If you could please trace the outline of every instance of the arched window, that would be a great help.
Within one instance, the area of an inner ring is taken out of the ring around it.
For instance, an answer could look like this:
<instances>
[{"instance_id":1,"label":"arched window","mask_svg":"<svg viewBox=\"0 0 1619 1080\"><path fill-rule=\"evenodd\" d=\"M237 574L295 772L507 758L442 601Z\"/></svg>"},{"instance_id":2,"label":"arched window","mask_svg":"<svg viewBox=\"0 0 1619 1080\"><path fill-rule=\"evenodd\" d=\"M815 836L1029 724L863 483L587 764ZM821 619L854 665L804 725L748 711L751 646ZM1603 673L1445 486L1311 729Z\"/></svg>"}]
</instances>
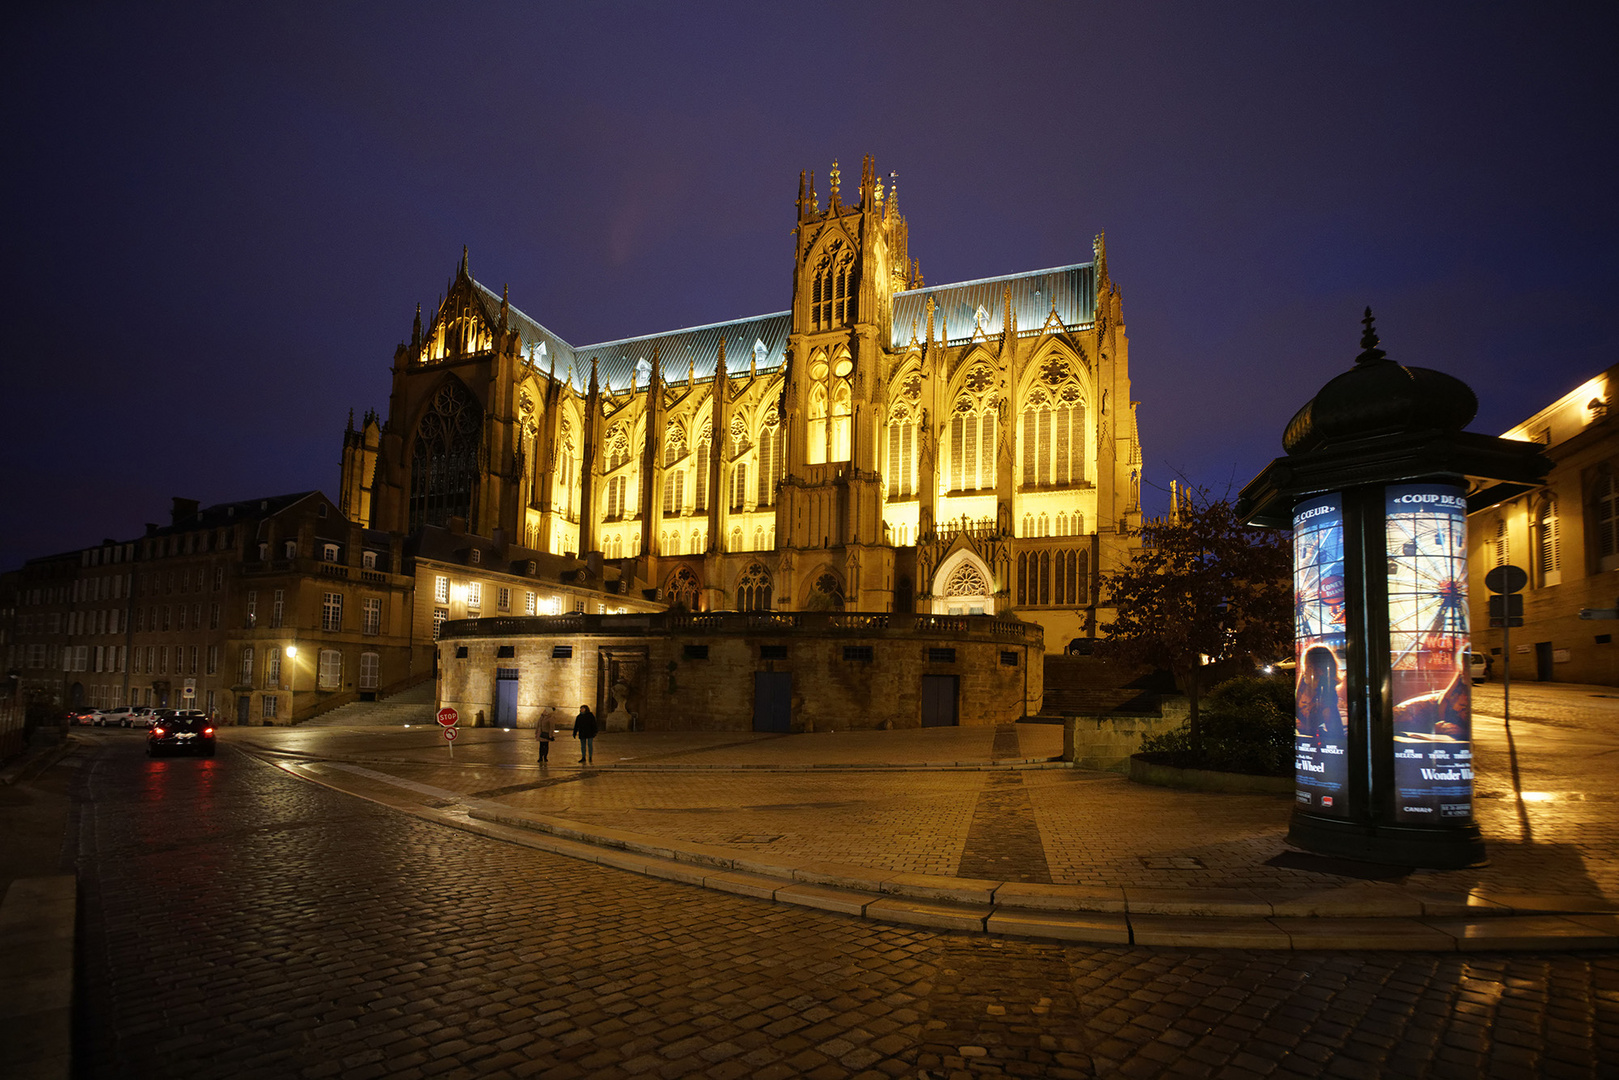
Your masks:
<instances>
[{"instance_id":1,"label":"arched window","mask_svg":"<svg viewBox=\"0 0 1619 1080\"><path fill-rule=\"evenodd\" d=\"M709 480L712 450L711 431L705 426L699 441L696 466L695 501L694 512L703 514L708 508Z\"/></svg>"},{"instance_id":2,"label":"arched window","mask_svg":"<svg viewBox=\"0 0 1619 1080\"><path fill-rule=\"evenodd\" d=\"M664 487L663 512L666 516L680 516L684 511L684 470L677 469L665 474Z\"/></svg>"},{"instance_id":3,"label":"arched window","mask_svg":"<svg viewBox=\"0 0 1619 1080\"><path fill-rule=\"evenodd\" d=\"M733 527L730 534L730 544L729 551L739 551L744 550L743 545L743 533L740 527Z\"/></svg>"},{"instance_id":4,"label":"arched window","mask_svg":"<svg viewBox=\"0 0 1619 1080\"><path fill-rule=\"evenodd\" d=\"M1046 537L1050 535L1048 515L1042 512L1039 517L1039 536Z\"/></svg>"},{"instance_id":5,"label":"arched window","mask_svg":"<svg viewBox=\"0 0 1619 1080\"><path fill-rule=\"evenodd\" d=\"M776 484L785 474L785 463L782 451L782 428L777 406L773 403L767 411L759 433L759 462L756 506L773 506Z\"/></svg>"},{"instance_id":6,"label":"arched window","mask_svg":"<svg viewBox=\"0 0 1619 1080\"><path fill-rule=\"evenodd\" d=\"M889 498L905 498L915 493L916 453L916 422L909 404L899 403L891 410L888 428L888 440L886 469L887 493Z\"/></svg>"},{"instance_id":7,"label":"arched window","mask_svg":"<svg viewBox=\"0 0 1619 1080\"><path fill-rule=\"evenodd\" d=\"M564 515L574 521L575 462L573 437L571 424L568 419L563 419L560 426L559 440L561 445L556 483L560 488L560 496L558 501L562 507Z\"/></svg>"},{"instance_id":8,"label":"arched window","mask_svg":"<svg viewBox=\"0 0 1619 1080\"><path fill-rule=\"evenodd\" d=\"M737 462L734 468L732 488L731 509L739 511L744 509L747 490L747 462Z\"/></svg>"},{"instance_id":9,"label":"arched window","mask_svg":"<svg viewBox=\"0 0 1619 1080\"><path fill-rule=\"evenodd\" d=\"M1505 517L1497 517L1494 541L1494 557L1496 566L1506 565L1509 556L1508 535L1508 530Z\"/></svg>"},{"instance_id":10,"label":"arched window","mask_svg":"<svg viewBox=\"0 0 1619 1080\"><path fill-rule=\"evenodd\" d=\"M846 461L850 458L852 399L850 385L847 379L836 378L833 383L833 393L831 411L831 441L829 461Z\"/></svg>"},{"instance_id":11,"label":"arched window","mask_svg":"<svg viewBox=\"0 0 1619 1080\"><path fill-rule=\"evenodd\" d=\"M414 529L425 524L444 526L452 516L470 520L474 515L478 468L477 461L478 442L482 427L482 409L462 383L452 378L439 388L418 425L412 451L409 509L410 528Z\"/></svg>"},{"instance_id":12,"label":"arched window","mask_svg":"<svg viewBox=\"0 0 1619 1080\"><path fill-rule=\"evenodd\" d=\"M682 609L688 611L698 611L699 601L700 585L693 571L688 566L680 566L670 576L665 585L665 597L671 609Z\"/></svg>"},{"instance_id":13,"label":"arched window","mask_svg":"<svg viewBox=\"0 0 1619 1080\"><path fill-rule=\"evenodd\" d=\"M986 363L980 361L971 368L951 408L948 485L951 491L969 491L995 487L996 482L996 426L999 400L994 370Z\"/></svg>"},{"instance_id":14,"label":"arched window","mask_svg":"<svg viewBox=\"0 0 1619 1080\"><path fill-rule=\"evenodd\" d=\"M756 526L753 539L753 550L763 550L763 540L764 536L762 526Z\"/></svg>"},{"instance_id":15,"label":"arched window","mask_svg":"<svg viewBox=\"0 0 1619 1080\"><path fill-rule=\"evenodd\" d=\"M666 427L664 450L664 463L666 467L674 465L686 456L687 451L684 431L677 422L671 421Z\"/></svg>"},{"instance_id":16,"label":"arched window","mask_svg":"<svg viewBox=\"0 0 1619 1080\"><path fill-rule=\"evenodd\" d=\"M806 605L809 610L820 610L843 611L845 602L842 583L836 575L829 571L823 573L815 579Z\"/></svg>"},{"instance_id":17,"label":"arched window","mask_svg":"<svg viewBox=\"0 0 1619 1080\"><path fill-rule=\"evenodd\" d=\"M807 464L821 464L827 462L827 427L828 407L827 394L823 385L816 385L810 390L807 417L807 437L806 458Z\"/></svg>"},{"instance_id":18,"label":"arched window","mask_svg":"<svg viewBox=\"0 0 1619 1080\"><path fill-rule=\"evenodd\" d=\"M760 563L752 563L738 580L736 592L737 611L771 611L771 580L768 572Z\"/></svg>"},{"instance_id":19,"label":"arched window","mask_svg":"<svg viewBox=\"0 0 1619 1080\"><path fill-rule=\"evenodd\" d=\"M1534 551L1537 586L1544 587L1560 583L1560 555L1559 546L1557 504L1555 496L1548 493L1537 505L1533 531Z\"/></svg>"},{"instance_id":20,"label":"arched window","mask_svg":"<svg viewBox=\"0 0 1619 1080\"><path fill-rule=\"evenodd\" d=\"M812 279L811 318L814 329L821 330L853 321L857 316L855 299L857 284L855 279L853 254L845 250L841 241L835 241L818 261Z\"/></svg>"},{"instance_id":21,"label":"arched window","mask_svg":"<svg viewBox=\"0 0 1619 1080\"><path fill-rule=\"evenodd\" d=\"M1022 483L1023 487L1068 486L1085 480L1086 412L1083 396L1077 378L1066 361L1052 356L1044 363L1037 383L1023 402L1021 439Z\"/></svg>"},{"instance_id":22,"label":"arched window","mask_svg":"<svg viewBox=\"0 0 1619 1080\"><path fill-rule=\"evenodd\" d=\"M703 550L703 535L701 531L694 529L690 535L691 554L700 554Z\"/></svg>"}]
</instances>

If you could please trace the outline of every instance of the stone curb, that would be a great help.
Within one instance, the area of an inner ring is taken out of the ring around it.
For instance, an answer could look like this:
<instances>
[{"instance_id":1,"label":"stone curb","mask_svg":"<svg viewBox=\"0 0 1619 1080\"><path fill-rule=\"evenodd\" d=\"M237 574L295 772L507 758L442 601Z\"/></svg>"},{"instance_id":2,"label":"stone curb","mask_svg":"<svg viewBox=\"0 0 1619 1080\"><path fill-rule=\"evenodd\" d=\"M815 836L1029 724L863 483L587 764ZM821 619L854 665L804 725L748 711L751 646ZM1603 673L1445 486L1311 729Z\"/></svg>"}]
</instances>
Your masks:
<instances>
[{"instance_id":1,"label":"stone curb","mask_svg":"<svg viewBox=\"0 0 1619 1080\"><path fill-rule=\"evenodd\" d=\"M1491 895L1483 891L1394 898L1353 895L1354 888L1273 902L1247 890L1086 889L1078 887L889 873L841 864L803 864L613 830L588 830L560 820L519 814L488 804L470 804L458 823L479 832L508 839L570 857L709 888L904 925L1086 943L1215 948L1444 951L1612 949L1619 946L1619 906L1593 897Z\"/></svg>"},{"instance_id":2,"label":"stone curb","mask_svg":"<svg viewBox=\"0 0 1619 1080\"><path fill-rule=\"evenodd\" d=\"M750 764L724 763L667 763L627 761L579 766L571 760L556 761L551 764L559 769L597 772L681 771L702 772L718 771L765 772L892 771L965 772L981 771L1073 769L1073 764L1055 757L933 763L817 763L795 764L764 763ZM341 757L256 745L238 747L261 757L314 762L341 760L355 764L417 766L429 764L436 768L498 768L535 769L535 762L488 762L466 761L424 762L420 759L370 755L345 755Z\"/></svg>"}]
</instances>

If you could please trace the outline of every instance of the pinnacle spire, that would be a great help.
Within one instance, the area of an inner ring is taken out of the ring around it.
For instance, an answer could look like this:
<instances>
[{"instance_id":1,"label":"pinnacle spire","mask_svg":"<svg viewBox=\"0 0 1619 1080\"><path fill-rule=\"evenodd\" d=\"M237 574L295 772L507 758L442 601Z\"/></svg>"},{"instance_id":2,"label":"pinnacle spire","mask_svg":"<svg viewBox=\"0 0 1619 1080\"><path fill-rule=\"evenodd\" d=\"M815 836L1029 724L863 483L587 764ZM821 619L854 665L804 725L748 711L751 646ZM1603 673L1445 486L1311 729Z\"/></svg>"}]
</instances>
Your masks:
<instances>
[{"instance_id":1,"label":"pinnacle spire","mask_svg":"<svg viewBox=\"0 0 1619 1080\"><path fill-rule=\"evenodd\" d=\"M467 278L471 278L468 247L464 244L462 259L459 268L459 273Z\"/></svg>"}]
</instances>

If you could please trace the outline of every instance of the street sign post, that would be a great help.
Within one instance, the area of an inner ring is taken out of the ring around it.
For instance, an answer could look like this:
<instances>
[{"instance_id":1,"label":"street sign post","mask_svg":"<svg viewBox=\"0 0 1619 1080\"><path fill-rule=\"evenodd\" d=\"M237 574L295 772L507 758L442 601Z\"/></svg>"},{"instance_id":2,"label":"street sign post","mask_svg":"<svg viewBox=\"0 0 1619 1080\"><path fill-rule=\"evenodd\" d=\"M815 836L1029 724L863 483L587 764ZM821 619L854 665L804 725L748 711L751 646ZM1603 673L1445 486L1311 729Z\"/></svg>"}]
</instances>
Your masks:
<instances>
[{"instance_id":1,"label":"street sign post","mask_svg":"<svg viewBox=\"0 0 1619 1080\"><path fill-rule=\"evenodd\" d=\"M453 727L444 728L444 737L448 742L453 743L457 737L458 728Z\"/></svg>"},{"instance_id":2,"label":"street sign post","mask_svg":"<svg viewBox=\"0 0 1619 1080\"><path fill-rule=\"evenodd\" d=\"M1523 598L1520 594L1528 582L1528 574L1521 568L1507 563L1491 569L1485 577L1485 584L1492 594L1489 598L1490 626L1503 628L1503 720L1510 724L1510 675L1511 661L1510 628L1523 625Z\"/></svg>"}]
</instances>

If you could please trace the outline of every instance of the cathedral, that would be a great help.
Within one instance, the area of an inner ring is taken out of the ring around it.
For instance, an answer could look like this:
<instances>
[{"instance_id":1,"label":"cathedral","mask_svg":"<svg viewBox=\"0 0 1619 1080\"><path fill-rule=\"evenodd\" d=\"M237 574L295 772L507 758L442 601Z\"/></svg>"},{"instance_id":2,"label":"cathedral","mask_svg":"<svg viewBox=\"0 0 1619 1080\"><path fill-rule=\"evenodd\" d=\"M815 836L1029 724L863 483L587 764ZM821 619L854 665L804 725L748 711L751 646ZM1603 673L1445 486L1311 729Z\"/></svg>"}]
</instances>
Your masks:
<instances>
[{"instance_id":1,"label":"cathedral","mask_svg":"<svg viewBox=\"0 0 1619 1080\"><path fill-rule=\"evenodd\" d=\"M396 349L387 417L371 413L344 437L340 508L353 522L398 534L443 525L494 540L518 567L544 554L576 557L589 574L616 565L620 590L685 611L846 611L992 615L1041 623L1050 649L1097 633L1100 578L1129 558L1140 521L1140 452L1121 303L1099 236L1090 262L929 287L910 253L896 185L885 186L868 157L855 190L846 194L835 162L822 196L812 175L800 177L790 307L781 312L591 345L573 345L475 278L465 252L437 312Z\"/></svg>"}]
</instances>

